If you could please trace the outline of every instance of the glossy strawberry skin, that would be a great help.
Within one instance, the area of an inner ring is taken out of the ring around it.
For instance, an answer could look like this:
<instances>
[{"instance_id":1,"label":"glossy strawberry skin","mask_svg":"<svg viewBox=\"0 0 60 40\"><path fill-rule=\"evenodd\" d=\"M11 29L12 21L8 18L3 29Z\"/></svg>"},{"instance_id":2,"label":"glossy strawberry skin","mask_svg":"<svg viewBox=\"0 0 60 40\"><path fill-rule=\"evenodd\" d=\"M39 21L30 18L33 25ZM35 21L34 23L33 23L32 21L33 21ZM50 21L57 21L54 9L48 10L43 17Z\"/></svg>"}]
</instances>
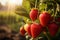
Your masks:
<instances>
[{"instance_id":1,"label":"glossy strawberry skin","mask_svg":"<svg viewBox=\"0 0 60 40\"><path fill-rule=\"evenodd\" d=\"M49 23L48 28L49 32L52 37L54 37L56 34L59 28L57 24L54 22L50 24Z\"/></svg>"},{"instance_id":2,"label":"glossy strawberry skin","mask_svg":"<svg viewBox=\"0 0 60 40\"><path fill-rule=\"evenodd\" d=\"M39 19L42 26L47 26L51 20L51 15L47 12L43 11L45 12L43 12L39 15Z\"/></svg>"},{"instance_id":3,"label":"glossy strawberry skin","mask_svg":"<svg viewBox=\"0 0 60 40\"><path fill-rule=\"evenodd\" d=\"M24 27L20 27L20 33L23 37L25 35L26 31L25 32Z\"/></svg>"},{"instance_id":4,"label":"glossy strawberry skin","mask_svg":"<svg viewBox=\"0 0 60 40\"><path fill-rule=\"evenodd\" d=\"M33 23L31 26L31 33L33 38L35 38L40 34L42 30L42 26L39 24Z\"/></svg>"},{"instance_id":5,"label":"glossy strawberry skin","mask_svg":"<svg viewBox=\"0 0 60 40\"><path fill-rule=\"evenodd\" d=\"M31 24L28 24L26 28L28 35L31 36Z\"/></svg>"},{"instance_id":6,"label":"glossy strawberry skin","mask_svg":"<svg viewBox=\"0 0 60 40\"><path fill-rule=\"evenodd\" d=\"M32 21L36 20L38 15L38 9L33 9L31 10L29 15Z\"/></svg>"}]
</instances>

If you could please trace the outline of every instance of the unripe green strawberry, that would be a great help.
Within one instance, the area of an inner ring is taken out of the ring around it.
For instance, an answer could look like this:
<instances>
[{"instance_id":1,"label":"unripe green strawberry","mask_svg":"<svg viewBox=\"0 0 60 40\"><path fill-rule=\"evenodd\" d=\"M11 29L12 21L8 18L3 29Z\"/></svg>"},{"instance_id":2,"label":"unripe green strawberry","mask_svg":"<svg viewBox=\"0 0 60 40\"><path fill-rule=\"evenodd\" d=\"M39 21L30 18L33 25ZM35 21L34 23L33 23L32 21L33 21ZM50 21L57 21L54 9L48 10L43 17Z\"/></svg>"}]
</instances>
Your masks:
<instances>
[{"instance_id":1,"label":"unripe green strawberry","mask_svg":"<svg viewBox=\"0 0 60 40\"><path fill-rule=\"evenodd\" d=\"M38 36L42 31L42 26L40 24L34 23L31 25L31 34L33 38L39 37Z\"/></svg>"},{"instance_id":2,"label":"unripe green strawberry","mask_svg":"<svg viewBox=\"0 0 60 40\"><path fill-rule=\"evenodd\" d=\"M51 23L48 25L48 29L50 33L50 34L53 38L56 34L59 28L57 24L54 22L52 23Z\"/></svg>"},{"instance_id":3,"label":"unripe green strawberry","mask_svg":"<svg viewBox=\"0 0 60 40\"><path fill-rule=\"evenodd\" d=\"M48 24L51 20L51 16L48 12L44 11L39 15L39 18L40 22L43 27L48 25Z\"/></svg>"},{"instance_id":4,"label":"unripe green strawberry","mask_svg":"<svg viewBox=\"0 0 60 40\"><path fill-rule=\"evenodd\" d=\"M35 8L31 10L29 15L32 21L35 21L37 19L38 13L38 9Z\"/></svg>"},{"instance_id":5,"label":"unripe green strawberry","mask_svg":"<svg viewBox=\"0 0 60 40\"><path fill-rule=\"evenodd\" d=\"M20 28L20 33L23 37L25 35L26 31L25 31L23 26L21 27Z\"/></svg>"}]
</instances>

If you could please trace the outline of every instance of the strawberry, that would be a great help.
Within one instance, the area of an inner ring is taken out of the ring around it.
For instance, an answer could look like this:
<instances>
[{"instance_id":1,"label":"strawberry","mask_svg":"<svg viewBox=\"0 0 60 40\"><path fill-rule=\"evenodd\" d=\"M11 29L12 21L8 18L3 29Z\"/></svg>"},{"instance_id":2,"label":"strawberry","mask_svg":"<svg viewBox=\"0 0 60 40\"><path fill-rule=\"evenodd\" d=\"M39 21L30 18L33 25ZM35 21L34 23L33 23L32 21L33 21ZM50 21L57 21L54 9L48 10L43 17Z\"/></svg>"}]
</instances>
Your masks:
<instances>
[{"instance_id":1,"label":"strawberry","mask_svg":"<svg viewBox=\"0 0 60 40\"><path fill-rule=\"evenodd\" d=\"M25 24L24 26L24 30L27 31L28 24Z\"/></svg>"},{"instance_id":2,"label":"strawberry","mask_svg":"<svg viewBox=\"0 0 60 40\"><path fill-rule=\"evenodd\" d=\"M57 17L56 20L58 22L60 22L60 17Z\"/></svg>"},{"instance_id":3,"label":"strawberry","mask_svg":"<svg viewBox=\"0 0 60 40\"><path fill-rule=\"evenodd\" d=\"M39 15L39 18L40 22L43 27L48 25L48 24L51 20L51 16L48 12L44 11Z\"/></svg>"},{"instance_id":4,"label":"strawberry","mask_svg":"<svg viewBox=\"0 0 60 40\"><path fill-rule=\"evenodd\" d=\"M31 37L31 24L26 24L26 26L24 26L25 29L29 36L30 35Z\"/></svg>"},{"instance_id":5,"label":"strawberry","mask_svg":"<svg viewBox=\"0 0 60 40\"><path fill-rule=\"evenodd\" d=\"M42 26L40 24L34 23L31 25L31 34L33 38L35 38L40 34L42 30Z\"/></svg>"},{"instance_id":6,"label":"strawberry","mask_svg":"<svg viewBox=\"0 0 60 40\"><path fill-rule=\"evenodd\" d=\"M24 27L20 27L20 32L22 36L24 36L26 32L24 29Z\"/></svg>"},{"instance_id":7,"label":"strawberry","mask_svg":"<svg viewBox=\"0 0 60 40\"><path fill-rule=\"evenodd\" d=\"M38 15L38 9L35 8L31 10L29 15L32 21L36 20Z\"/></svg>"},{"instance_id":8,"label":"strawberry","mask_svg":"<svg viewBox=\"0 0 60 40\"><path fill-rule=\"evenodd\" d=\"M59 27L58 26L55 22L53 22L48 25L48 29L50 33L50 34L53 38L55 36L57 32Z\"/></svg>"}]
</instances>

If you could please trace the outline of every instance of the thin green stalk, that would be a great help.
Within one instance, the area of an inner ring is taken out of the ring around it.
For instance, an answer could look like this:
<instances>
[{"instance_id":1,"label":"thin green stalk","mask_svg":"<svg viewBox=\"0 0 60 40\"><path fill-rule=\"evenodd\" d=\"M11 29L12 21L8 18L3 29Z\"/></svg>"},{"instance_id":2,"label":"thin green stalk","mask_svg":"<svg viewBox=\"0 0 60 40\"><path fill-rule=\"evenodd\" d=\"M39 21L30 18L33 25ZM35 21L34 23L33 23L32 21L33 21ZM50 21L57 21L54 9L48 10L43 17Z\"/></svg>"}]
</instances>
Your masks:
<instances>
[{"instance_id":1,"label":"thin green stalk","mask_svg":"<svg viewBox=\"0 0 60 40\"><path fill-rule=\"evenodd\" d=\"M59 13L60 11L60 4L59 6Z\"/></svg>"},{"instance_id":2,"label":"thin green stalk","mask_svg":"<svg viewBox=\"0 0 60 40\"><path fill-rule=\"evenodd\" d=\"M47 40L51 40L49 36L48 36L46 32L43 32L43 34L49 39Z\"/></svg>"},{"instance_id":3,"label":"thin green stalk","mask_svg":"<svg viewBox=\"0 0 60 40\"><path fill-rule=\"evenodd\" d=\"M45 11L47 11L47 2L46 5Z\"/></svg>"},{"instance_id":4,"label":"thin green stalk","mask_svg":"<svg viewBox=\"0 0 60 40\"><path fill-rule=\"evenodd\" d=\"M55 18L57 14L57 8L55 9L56 10L56 12L55 12ZM58 4L57 4L58 5ZM58 6L57 7L58 7Z\"/></svg>"},{"instance_id":5,"label":"thin green stalk","mask_svg":"<svg viewBox=\"0 0 60 40\"><path fill-rule=\"evenodd\" d=\"M38 38L32 38L29 40L38 40Z\"/></svg>"},{"instance_id":6,"label":"thin green stalk","mask_svg":"<svg viewBox=\"0 0 60 40\"><path fill-rule=\"evenodd\" d=\"M56 6L58 5L53 4L53 11L54 15L53 13L54 19L53 21L55 21L55 19L57 12L57 7Z\"/></svg>"},{"instance_id":7,"label":"thin green stalk","mask_svg":"<svg viewBox=\"0 0 60 40\"><path fill-rule=\"evenodd\" d=\"M35 8L37 8L37 0L35 2Z\"/></svg>"},{"instance_id":8,"label":"thin green stalk","mask_svg":"<svg viewBox=\"0 0 60 40\"><path fill-rule=\"evenodd\" d=\"M48 39L49 40L51 39L49 37L46 33L45 35Z\"/></svg>"}]
</instances>

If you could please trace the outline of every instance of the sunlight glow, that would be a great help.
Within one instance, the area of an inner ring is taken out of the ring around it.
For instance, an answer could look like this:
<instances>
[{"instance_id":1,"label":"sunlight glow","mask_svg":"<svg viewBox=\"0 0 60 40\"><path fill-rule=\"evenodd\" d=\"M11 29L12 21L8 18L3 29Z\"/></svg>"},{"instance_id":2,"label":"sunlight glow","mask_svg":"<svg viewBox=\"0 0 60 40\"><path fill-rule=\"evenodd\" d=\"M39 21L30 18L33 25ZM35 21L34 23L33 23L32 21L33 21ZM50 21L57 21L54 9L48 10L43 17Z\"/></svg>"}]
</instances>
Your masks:
<instances>
[{"instance_id":1,"label":"sunlight glow","mask_svg":"<svg viewBox=\"0 0 60 40\"><path fill-rule=\"evenodd\" d=\"M22 0L10 0L8 1L11 5L15 5L13 4L18 5L22 5Z\"/></svg>"},{"instance_id":2,"label":"sunlight glow","mask_svg":"<svg viewBox=\"0 0 60 40\"><path fill-rule=\"evenodd\" d=\"M0 0L1 4L4 5L7 3L11 5L22 5L22 1L24 0Z\"/></svg>"},{"instance_id":3,"label":"sunlight glow","mask_svg":"<svg viewBox=\"0 0 60 40\"><path fill-rule=\"evenodd\" d=\"M2 5L6 5L7 0L0 0L0 2Z\"/></svg>"},{"instance_id":4,"label":"sunlight glow","mask_svg":"<svg viewBox=\"0 0 60 40\"><path fill-rule=\"evenodd\" d=\"M17 0L9 0L8 2L11 4L16 4L17 2Z\"/></svg>"}]
</instances>

